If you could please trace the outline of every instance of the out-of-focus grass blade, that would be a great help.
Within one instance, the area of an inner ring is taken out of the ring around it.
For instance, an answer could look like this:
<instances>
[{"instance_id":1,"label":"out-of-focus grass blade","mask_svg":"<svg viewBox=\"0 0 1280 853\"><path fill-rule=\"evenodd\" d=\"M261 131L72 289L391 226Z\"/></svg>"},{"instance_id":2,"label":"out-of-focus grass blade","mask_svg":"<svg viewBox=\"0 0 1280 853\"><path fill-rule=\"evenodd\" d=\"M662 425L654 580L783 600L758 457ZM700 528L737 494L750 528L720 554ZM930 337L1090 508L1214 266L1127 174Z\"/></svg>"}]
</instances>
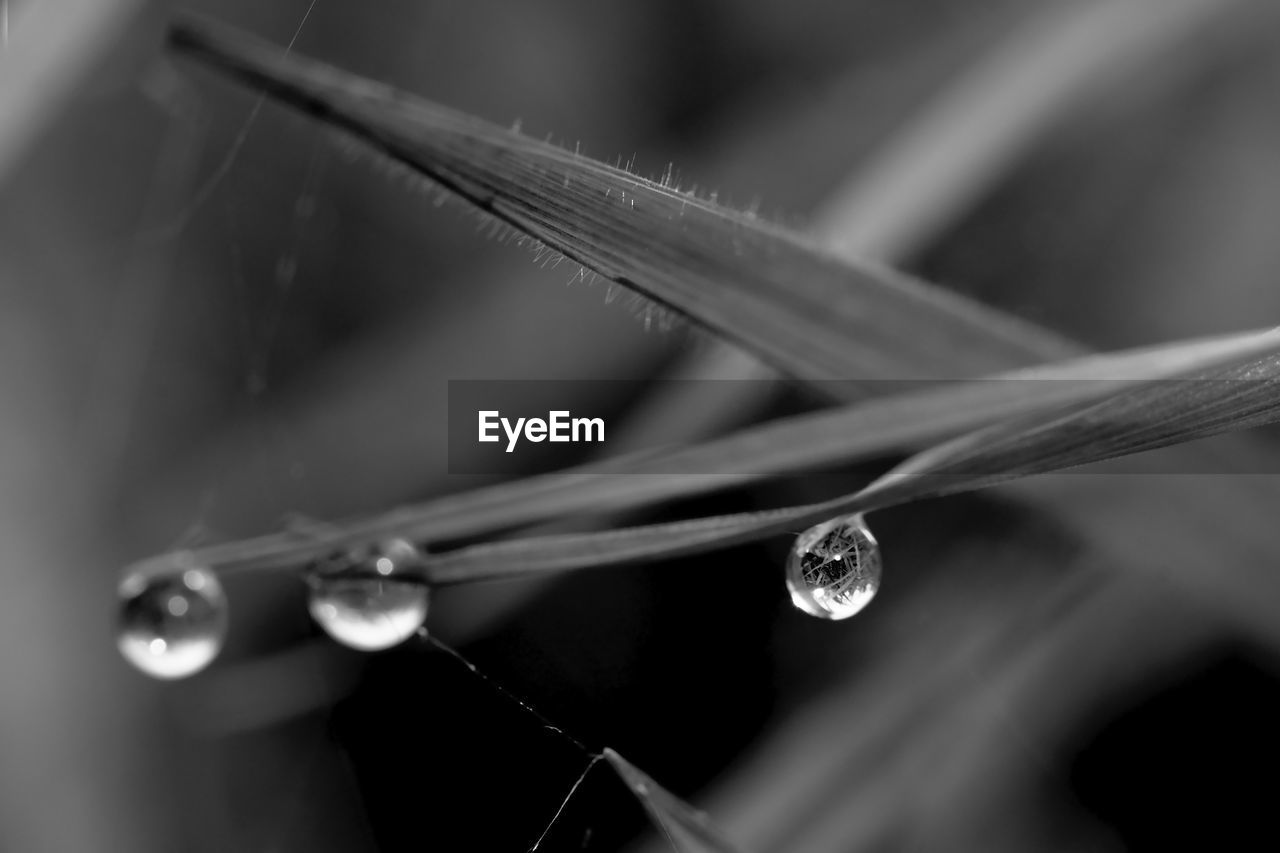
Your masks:
<instances>
[{"instance_id":1,"label":"out-of-focus grass blade","mask_svg":"<svg viewBox=\"0 0 1280 853\"><path fill-rule=\"evenodd\" d=\"M603 752L604 757L644 807L651 819L675 848L682 853L740 853L740 848L729 842L704 814L669 792L641 770L611 749L606 748Z\"/></svg>"},{"instance_id":2,"label":"out-of-focus grass blade","mask_svg":"<svg viewBox=\"0 0 1280 853\"><path fill-rule=\"evenodd\" d=\"M1135 80L1176 79L1158 60L1184 43L1233 19L1250 0L1089 0L1038 7L1007 37L992 45L983 58L951 80L935 103L908 118L892 137L895 144L857 170L827 203L823 241L840 255L900 259L904 251L925 243L959 219L959 211L969 206L1081 102L1095 103L1117 87ZM1178 51L1179 63L1185 67L1188 50Z\"/></svg>"},{"instance_id":3,"label":"out-of-focus grass blade","mask_svg":"<svg viewBox=\"0 0 1280 853\"><path fill-rule=\"evenodd\" d=\"M294 54L287 55L267 42L223 26L187 18L173 25L173 47L365 141L384 154L408 165L491 216L568 258L743 346L797 378L813 380L875 378L936 378L983 373L1074 355L1079 349L1060 339L889 270L848 264L813 246L798 235L658 183ZM957 374L955 351L966 351L966 372Z\"/></svg>"},{"instance_id":4,"label":"out-of-focus grass blade","mask_svg":"<svg viewBox=\"0 0 1280 853\"><path fill-rule=\"evenodd\" d=\"M1262 353L1182 376L1127 387L1099 401L1078 405L1065 412L1059 408L982 430L913 457L862 491L825 502L754 513L744 513L585 534L538 537L474 546L440 555L426 571L432 581L457 582L560 569L577 569L683 555L744 542L808 525L839 514L871 511L929 496L977 489L994 483L1185 442L1234 429L1244 429L1280 420L1280 331L1265 334Z\"/></svg>"},{"instance_id":5,"label":"out-of-focus grass blade","mask_svg":"<svg viewBox=\"0 0 1280 853\"><path fill-rule=\"evenodd\" d=\"M66 0L54 3L4 4L6 39L0 50L0 167L0 183L40 134L59 116L64 103L76 93L119 36L128 29L144 5L138 0Z\"/></svg>"},{"instance_id":6,"label":"out-of-focus grass blade","mask_svg":"<svg viewBox=\"0 0 1280 853\"><path fill-rule=\"evenodd\" d=\"M1131 384L1184 374L1188 371L1253 355L1273 347L1275 332L1251 332L1095 356L1014 372L990 379L929 386L921 390L776 421L688 447L637 454L443 498L365 519L333 524L304 537L288 533L218 544L191 554L201 564L228 570L295 567L335 548L393 535L429 542L476 536L561 517L642 508L660 501L697 495L770 477L835 464L936 441L1008 417L1094 400ZM165 566L165 555L145 562Z\"/></svg>"},{"instance_id":7,"label":"out-of-focus grass blade","mask_svg":"<svg viewBox=\"0 0 1280 853\"><path fill-rule=\"evenodd\" d=\"M994 552L985 544L970 559L1005 564L995 575L978 574L990 585L983 596L965 595L964 581L975 572L966 562L950 567L929 585L897 599L899 632L866 640L865 665L834 673L824 690L739 759L739 771L705 801L726 830L751 841L758 853L812 853L830 850L884 850L886 838L901 842L922 801L935 804L928 827L911 836L913 849L1045 850L1043 842L1010 847L989 842L957 844L956 819L968 807L971 817L1001 825L1000 811L1009 809L1009 787L1043 784L1046 765L1059 760L1057 749L1100 704L1133 690L1135 682L1178 662L1219 638L1222 628L1193 600L1181 601L1177 591L1090 559L1048 560L1036 548ZM1113 850L1078 843L1061 849ZM939 843L920 843L920 835Z\"/></svg>"}]
</instances>

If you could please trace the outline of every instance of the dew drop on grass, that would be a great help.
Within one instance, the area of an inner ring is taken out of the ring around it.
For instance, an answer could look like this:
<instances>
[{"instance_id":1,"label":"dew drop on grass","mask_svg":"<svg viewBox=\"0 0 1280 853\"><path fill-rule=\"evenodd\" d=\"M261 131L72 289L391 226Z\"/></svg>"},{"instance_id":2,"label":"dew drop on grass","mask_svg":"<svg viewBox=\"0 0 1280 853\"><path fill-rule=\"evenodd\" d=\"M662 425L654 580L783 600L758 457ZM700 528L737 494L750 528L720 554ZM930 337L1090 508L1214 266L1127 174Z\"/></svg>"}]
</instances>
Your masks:
<instances>
[{"instance_id":1,"label":"dew drop on grass","mask_svg":"<svg viewBox=\"0 0 1280 853\"><path fill-rule=\"evenodd\" d=\"M429 588L410 571L423 561L422 553L412 543L401 539L393 539L356 553L346 553L318 562L308 574L310 612L314 620L337 642L360 651L377 651L392 647L408 639L422 626L428 610Z\"/></svg>"},{"instance_id":2,"label":"dew drop on grass","mask_svg":"<svg viewBox=\"0 0 1280 853\"><path fill-rule=\"evenodd\" d=\"M881 581L881 558L878 544L860 514L839 517L813 526L797 537L787 561L786 580L793 604L802 611L816 617L832 620L846 619L858 613L874 598Z\"/></svg>"},{"instance_id":3,"label":"dew drop on grass","mask_svg":"<svg viewBox=\"0 0 1280 853\"><path fill-rule=\"evenodd\" d=\"M177 679L193 675L212 662L221 649L227 628L227 601L218 578L208 569L178 564L171 570L158 573L133 572L123 578L118 589L121 607L117 645L124 658L147 675L162 679Z\"/></svg>"}]
</instances>

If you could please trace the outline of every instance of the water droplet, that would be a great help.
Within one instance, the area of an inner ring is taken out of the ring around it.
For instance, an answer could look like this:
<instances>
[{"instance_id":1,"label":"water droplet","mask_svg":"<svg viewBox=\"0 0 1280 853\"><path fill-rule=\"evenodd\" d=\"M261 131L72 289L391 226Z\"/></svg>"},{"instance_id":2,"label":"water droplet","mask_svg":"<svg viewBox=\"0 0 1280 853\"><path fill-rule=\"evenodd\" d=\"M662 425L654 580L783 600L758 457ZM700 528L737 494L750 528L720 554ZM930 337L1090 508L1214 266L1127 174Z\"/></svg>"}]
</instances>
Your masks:
<instances>
[{"instance_id":1,"label":"water droplet","mask_svg":"<svg viewBox=\"0 0 1280 853\"><path fill-rule=\"evenodd\" d=\"M811 615L830 620L846 619L860 612L874 597L879 587L882 573L879 547L860 513L836 518L814 526L798 536L787 561L787 584L794 606Z\"/></svg>"},{"instance_id":2,"label":"water droplet","mask_svg":"<svg viewBox=\"0 0 1280 853\"><path fill-rule=\"evenodd\" d=\"M313 618L333 639L346 646L364 651L378 651L397 645L412 636L423 624L428 610L429 588L409 571L423 561L422 554L411 542L395 539L355 553L339 554L314 565L307 579L310 587L309 609Z\"/></svg>"},{"instance_id":3,"label":"water droplet","mask_svg":"<svg viewBox=\"0 0 1280 853\"><path fill-rule=\"evenodd\" d=\"M174 679L190 676L207 666L220 652L227 629L227 602L220 583L213 573L203 568L179 564L170 571L151 573L133 572L122 579L118 589L121 607L117 645L122 655L139 670L155 678Z\"/></svg>"}]
</instances>

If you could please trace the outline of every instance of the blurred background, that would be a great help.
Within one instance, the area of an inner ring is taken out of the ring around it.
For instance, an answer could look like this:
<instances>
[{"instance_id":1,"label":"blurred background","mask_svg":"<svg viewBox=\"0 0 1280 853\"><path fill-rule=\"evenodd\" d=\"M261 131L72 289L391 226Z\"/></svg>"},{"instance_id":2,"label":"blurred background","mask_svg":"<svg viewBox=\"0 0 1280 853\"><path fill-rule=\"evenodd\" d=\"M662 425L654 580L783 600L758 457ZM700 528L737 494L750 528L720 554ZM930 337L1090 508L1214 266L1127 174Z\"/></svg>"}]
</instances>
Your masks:
<instances>
[{"instance_id":1,"label":"blurred background","mask_svg":"<svg viewBox=\"0 0 1280 853\"><path fill-rule=\"evenodd\" d=\"M329 643L307 619L303 584L294 577L232 578L229 645L213 668L181 684L148 682L114 651L114 588L121 565L173 547L269 532L298 516L319 520L378 510L487 482L447 474L445 404L449 379L644 379L661 376L765 376L761 368L690 330L650 331L623 306L483 234L454 204L443 207L368 156L354 156L321 127L163 54L163 32L174 5L140 0L1 0L8 15L0 78L0 847L11 850L528 850L588 760L453 659L421 643L366 657ZM637 569L439 591L428 621L431 631L593 750L610 745L676 793L694 799L749 850L1164 850L1197 842L1235 848L1276 843L1269 807L1277 759L1280 535L1273 522L1274 477L1097 475L912 505L875 519L887 569L878 602L850 623L822 624L790 608L781 580L784 540ZM1279 314L1280 16L1267 0L923 0L771 3L760 0L379 0L194 3L186 6L340 66L611 162L618 154L655 178L674 162L680 182L885 261L1103 349L1267 325ZM815 404L800 394L757 399L670 399L658 394L612 402L632 435L685 440ZM540 850L610 850L659 842L627 789L598 767L571 800ZM779 505L852 490L892 459L669 507L646 518ZM1219 443L1241 471L1268 470L1274 441L1260 433ZM1129 536L1130 524L1173 495L1188 509L1157 535Z\"/></svg>"}]
</instances>

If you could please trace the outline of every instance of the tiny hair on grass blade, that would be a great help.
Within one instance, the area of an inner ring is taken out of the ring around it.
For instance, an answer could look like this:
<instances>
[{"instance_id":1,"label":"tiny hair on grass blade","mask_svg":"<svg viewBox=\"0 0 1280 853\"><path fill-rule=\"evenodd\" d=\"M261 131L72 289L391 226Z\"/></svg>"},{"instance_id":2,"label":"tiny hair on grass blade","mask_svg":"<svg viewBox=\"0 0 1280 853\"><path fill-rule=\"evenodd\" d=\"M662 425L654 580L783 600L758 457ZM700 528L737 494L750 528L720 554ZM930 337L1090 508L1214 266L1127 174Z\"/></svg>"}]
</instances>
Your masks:
<instances>
[{"instance_id":1,"label":"tiny hair on grass blade","mask_svg":"<svg viewBox=\"0 0 1280 853\"><path fill-rule=\"evenodd\" d=\"M800 380L935 379L992 372L1080 354L1079 347L1023 322L885 268L840 260L797 234L693 195L309 59L222 25L185 16L171 27L171 47L357 138L388 157L408 165L481 212L529 236L547 248L739 345ZM954 351L966 351L965 373L958 375Z\"/></svg>"}]
</instances>

